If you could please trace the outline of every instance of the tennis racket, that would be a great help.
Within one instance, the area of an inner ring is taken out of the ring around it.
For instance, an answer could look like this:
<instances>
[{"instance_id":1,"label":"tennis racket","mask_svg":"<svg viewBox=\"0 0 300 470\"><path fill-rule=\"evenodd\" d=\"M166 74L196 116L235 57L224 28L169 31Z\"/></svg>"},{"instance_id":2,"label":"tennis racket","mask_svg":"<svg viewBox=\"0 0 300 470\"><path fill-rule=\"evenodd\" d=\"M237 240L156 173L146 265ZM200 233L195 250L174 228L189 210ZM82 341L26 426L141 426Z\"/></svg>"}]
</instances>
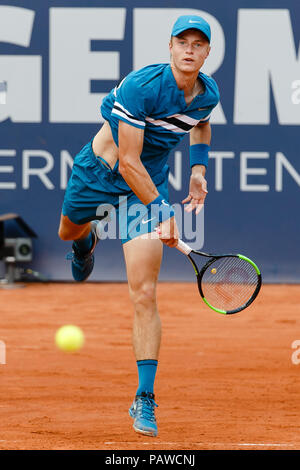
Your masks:
<instances>
[{"instance_id":1,"label":"tennis racket","mask_svg":"<svg viewBox=\"0 0 300 470\"><path fill-rule=\"evenodd\" d=\"M260 270L254 262L245 256L240 254L225 254L221 255L209 254L194 250L187 244L180 239L176 248L187 256L193 267L196 275L199 292L203 300L208 307L219 313L228 315L237 313L248 307L256 298L260 290L262 280ZM201 269L198 269L195 259L191 256L192 254L205 260L205 263Z\"/></svg>"}]
</instances>

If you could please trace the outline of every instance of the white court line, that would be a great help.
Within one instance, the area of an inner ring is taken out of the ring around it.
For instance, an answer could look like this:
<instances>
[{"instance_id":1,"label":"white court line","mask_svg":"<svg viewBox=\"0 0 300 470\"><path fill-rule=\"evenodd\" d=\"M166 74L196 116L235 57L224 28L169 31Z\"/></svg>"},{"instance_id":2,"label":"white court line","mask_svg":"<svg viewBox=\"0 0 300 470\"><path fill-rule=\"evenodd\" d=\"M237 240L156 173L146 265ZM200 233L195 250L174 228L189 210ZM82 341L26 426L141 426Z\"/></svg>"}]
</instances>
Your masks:
<instances>
[{"instance_id":1,"label":"white court line","mask_svg":"<svg viewBox=\"0 0 300 470\"><path fill-rule=\"evenodd\" d=\"M17 442L21 442L18 440L0 440L0 442L10 442L8 443Z\"/></svg>"},{"instance_id":2,"label":"white court line","mask_svg":"<svg viewBox=\"0 0 300 470\"><path fill-rule=\"evenodd\" d=\"M231 445L248 446L279 446L277 447L284 446L289 446L293 447L294 445L295 444L279 443L236 443L238 444L233 444Z\"/></svg>"},{"instance_id":3,"label":"white court line","mask_svg":"<svg viewBox=\"0 0 300 470\"><path fill-rule=\"evenodd\" d=\"M293 447L296 445L294 444L280 443L236 443L204 442L190 442L189 445L206 446L263 446L267 446L280 447L284 446ZM164 442L160 441L155 443L143 442L140 444L147 445L171 445L175 446L178 445L178 442ZM136 444L136 441L121 441L117 442L113 441L104 442L104 445L110 445L131 444Z\"/></svg>"}]
</instances>

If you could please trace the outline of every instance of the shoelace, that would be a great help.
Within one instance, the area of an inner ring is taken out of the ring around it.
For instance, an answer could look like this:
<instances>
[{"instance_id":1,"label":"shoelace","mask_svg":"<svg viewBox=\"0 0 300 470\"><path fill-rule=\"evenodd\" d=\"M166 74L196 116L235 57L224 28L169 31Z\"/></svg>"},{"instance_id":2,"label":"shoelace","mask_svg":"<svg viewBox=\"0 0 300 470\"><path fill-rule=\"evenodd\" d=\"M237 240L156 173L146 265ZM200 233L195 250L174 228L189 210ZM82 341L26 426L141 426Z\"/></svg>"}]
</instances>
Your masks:
<instances>
[{"instance_id":1,"label":"shoelace","mask_svg":"<svg viewBox=\"0 0 300 470\"><path fill-rule=\"evenodd\" d=\"M138 400L137 401L137 411L140 415L141 417L146 419L150 421L155 421L154 407L158 407L153 398L151 398L148 396L140 396Z\"/></svg>"},{"instance_id":2,"label":"shoelace","mask_svg":"<svg viewBox=\"0 0 300 470\"><path fill-rule=\"evenodd\" d=\"M88 258L92 255L89 254L80 256L81 255L78 255L72 251L73 252L69 252L65 257L66 260L72 260L78 263L79 264L81 264L85 262L87 258Z\"/></svg>"},{"instance_id":3,"label":"shoelace","mask_svg":"<svg viewBox=\"0 0 300 470\"><path fill-rule=\"evenodd\" d=\"M80 267L80 268L86 264L86 257L82 257L80 258L73 252L71 252L67 254L65 258L67 260L72 260L75 265Z\"/></svg>"}]
</instances>

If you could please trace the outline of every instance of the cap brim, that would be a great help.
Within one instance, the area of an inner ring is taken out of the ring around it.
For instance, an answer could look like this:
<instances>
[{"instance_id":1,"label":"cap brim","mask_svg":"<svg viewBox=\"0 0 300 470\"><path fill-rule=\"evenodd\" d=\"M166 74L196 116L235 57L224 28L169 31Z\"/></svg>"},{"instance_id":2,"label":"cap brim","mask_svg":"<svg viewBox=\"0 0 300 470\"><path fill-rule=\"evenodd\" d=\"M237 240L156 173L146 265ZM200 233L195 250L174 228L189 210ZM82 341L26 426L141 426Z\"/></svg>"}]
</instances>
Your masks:
<instances>
[{"instance_id":1,"label":"cap brim","mask_svg":"<svg viewBox=\"0 0 300 470\"><path fill-rule=\"evenodd\" d=\"M171 34L176 37L183 32L189 30L193 30L193 29L201 32L205 37L210 44L210 40L206 33L200 28L196 26L191 26L193 27L188 26L190 27L185 27L178 30Z\"/></svg>"}]
</instances>

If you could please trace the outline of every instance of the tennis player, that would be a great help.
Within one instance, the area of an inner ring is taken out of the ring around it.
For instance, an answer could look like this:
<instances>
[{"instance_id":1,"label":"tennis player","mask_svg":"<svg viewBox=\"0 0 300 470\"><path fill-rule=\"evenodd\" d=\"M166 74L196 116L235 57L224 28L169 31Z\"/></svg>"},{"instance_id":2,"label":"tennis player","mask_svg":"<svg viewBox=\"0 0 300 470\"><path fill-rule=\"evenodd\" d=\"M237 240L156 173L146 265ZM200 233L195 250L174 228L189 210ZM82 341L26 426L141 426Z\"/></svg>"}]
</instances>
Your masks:
<instances>
[{"instance_id":1,"label":"tennis player","mask_svg":"<svg viewBox=\"0 0 300 470\"><path fill-rule=\"evenodd\" d=\"M190 136L190 162L191 172L188 196L183 201L186 210L199 212L207 195L206 171L211 138L210 115L219 100L218 88L214 80L200 71L210 52L211 33L209 24L200 16L180 16L174 24L169 45L171 59L169 63L151 65L130 73L109 94L102 102L101 111L105 121L99 132L76 156L64 199L59 234L61 240L73 240L72 251L72 273L76 281L85 281L92 271L94 263L94 251L98 240L96 222L96 211L103 204L110 204L116 209L120 222L125 228L122 238L130 296L134 306L133 347L138 369L138 389L129 413L134 420L133 426L136 432L151 436L157 436L157 425L155 416L154 385L161 339L161 324L156 301L156 289L162 257L163 243L175 248L179 235L173 211L168 198L168 154L189 132ZM138 203L143 209L139 215L138 226L131 223L130 207ZM160 240L144 234L150 234L159 227ZM121 210L126 200L127 211Z\"/></svg>"}]
</instances>

